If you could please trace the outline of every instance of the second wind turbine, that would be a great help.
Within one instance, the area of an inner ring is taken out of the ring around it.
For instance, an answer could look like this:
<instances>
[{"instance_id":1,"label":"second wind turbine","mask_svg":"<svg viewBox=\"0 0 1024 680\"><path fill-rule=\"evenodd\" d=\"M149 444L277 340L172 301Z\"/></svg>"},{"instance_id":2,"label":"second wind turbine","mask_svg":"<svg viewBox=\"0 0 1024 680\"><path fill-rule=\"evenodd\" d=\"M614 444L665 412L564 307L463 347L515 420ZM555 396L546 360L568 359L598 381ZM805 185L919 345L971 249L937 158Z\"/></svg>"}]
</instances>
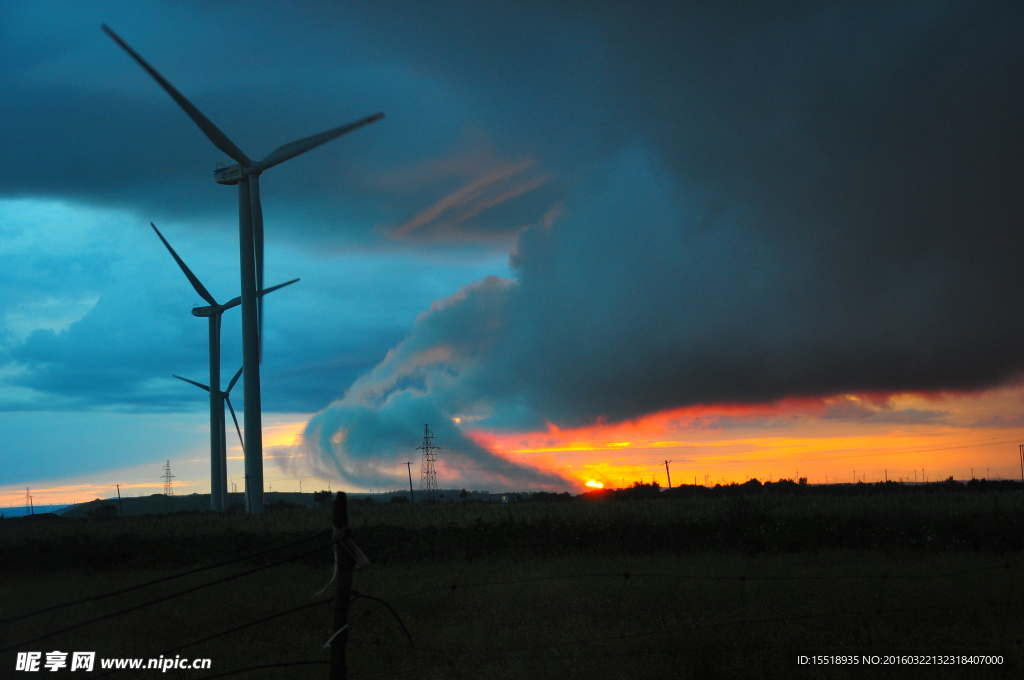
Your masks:
<instances>
[{"instance_id":1,"label":"second wind turbine","mask_svg":"<svg viewBox=\"0 0 1024 680\"><path fill-rule=\"evenodd\" d=\"M241 371L235 375L228 390L222 392L220 388L220 345L221 319L223 312L239 305L242 298L236 297L224 304L219 304L176 252L155 225L150 224L195 290L210 306L194 307L191 313L197 317L207 317L209 321L209 387L175 376L204 388L210 392L211 472L211 509L215 511L227 510L228 505L227 492L226 450L224 409L225 396L235 384ZM256 292L259 297L300 280L293 280ZM236 417L232 407L232 418Z\"/></svg>"},{"instance_id":2,"label":"second wind turbine","mask_svg":"<svg viewBox=\"0 0 1024 680\"><path fill-rule=\"evenodd\" d=\"M266 170L360 127L384 118L384 113L379 113L281 146L259 161L253 161L170 83L104 23L101 29L127 52L174 100L218 149L236 161L237 165L215 171L213 180L223 185L238 185L243 359L244 379L244 402L245 476L251 513L263 513L263 480L260 369L260 328L262 324L257 295L263 284L263 219L259 191L259 176Z\"/></svg>"}]
</instances>

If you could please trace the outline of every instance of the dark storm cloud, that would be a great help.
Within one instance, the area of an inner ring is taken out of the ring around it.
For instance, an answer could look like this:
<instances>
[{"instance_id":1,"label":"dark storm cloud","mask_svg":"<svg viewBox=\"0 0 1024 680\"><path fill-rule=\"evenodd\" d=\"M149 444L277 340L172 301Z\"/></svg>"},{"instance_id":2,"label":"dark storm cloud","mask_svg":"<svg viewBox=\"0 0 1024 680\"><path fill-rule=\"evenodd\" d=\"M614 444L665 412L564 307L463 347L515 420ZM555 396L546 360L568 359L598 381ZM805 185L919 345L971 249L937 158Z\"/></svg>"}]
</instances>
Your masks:
<instances>
[{"instance_id":1,"label":"dark storm cloud","mask_svg":"<svg viewBox=\"0 0 1024 680\"><path fill-rule=\"evenodd\" d=\"M886 269L950 254L971 267L996 258L1003 261L1021 212L1013 190L1020 178L1021 129L1014 123L1024 103L1024 93L1013 84L1019 79L1024 48L1017 38L1023 18L1018 3L916 4L857 4L725 20L733 37L705 53L709 40L697 36L707 22L679 22L683 32L668 35L662 23L643 58L681 64L671 87L654 72L639 68L632 41L620 46L626 70L638 76L621 82L634 96L623 99L646 103L632 112L659 155L688 185L700 187L726 206L740 204L752 213L746 223L784 248L804 250L840 283L856 283L855 294L875 282L884 288Z\"/></svg>"},{"instance_id":2,"label":"dark storm cloud","mask_svg":"<svg viewBox=\"0 0 1024 680\"><path fill-rule=\"evenodd\" d=\"M615 136L599 125L562 128L569 139L590 135L604 155L581 169L571 190L546 221L522 232L512 259L518 280L500 288L485 282L432 313L388 359L325 414L354 407L371 382L390 395L406 391L431 399L438 412L488 425L534 426L545 419L563 425L630 418L664 408L712 402L767 402L790 396L981 389L1004 382L1024 369L1019 292L1024 284L1016 261L1024 245L1022 176L1024 93L1024 8L1018 3L800 4L665 6L646 12L604 4L575 13L610 69L596 105L610 104L621 131ZM480 43L477 59L456 69L465 82L478 82L505 69L492 60L515 40L489 47ZM942 412L886 412L882 408L872 419L937 423ZM438 70L453 49L450 44L426 61ZM525 129L534 130L523 106L509 106ZM527 68L522 81L544 83ZM484 336L465 332L468 327L488 328ZM513 14L510 33L525 21Z\"/></svg>"},{"instance_id":3,"label":"dark storm cloud","mask_svg":"<svg viewBox=\"0 0 1024 680\"><path fill-rule=\"evenodd\" d=\"M591 301L573 338L556 329L555 352L546 352L543 374L562 376L533 392L564 417L625 417L664 405L721 400L753 401L846 391L968 389L993 385L1022 369L1018 296L1022 280L1014 261L1024 244L1022 179L1024 91L1018 85L1024 72L1023 11L1017 2L945 5L809 5L739 13L681 9L675 20L641 20L608 33L623 76L618 79L634 120L672 184L664 189L683 210L679 218L626 217L605 228L595 227L598 215L524 238L521 277L531 313L546 314L554 327ZM584 370L570 347L598 347ZM570 395L612 395L564 409ZM645 242L625 236L631 230L650 238Z\"/></svg>"}]
</instances>

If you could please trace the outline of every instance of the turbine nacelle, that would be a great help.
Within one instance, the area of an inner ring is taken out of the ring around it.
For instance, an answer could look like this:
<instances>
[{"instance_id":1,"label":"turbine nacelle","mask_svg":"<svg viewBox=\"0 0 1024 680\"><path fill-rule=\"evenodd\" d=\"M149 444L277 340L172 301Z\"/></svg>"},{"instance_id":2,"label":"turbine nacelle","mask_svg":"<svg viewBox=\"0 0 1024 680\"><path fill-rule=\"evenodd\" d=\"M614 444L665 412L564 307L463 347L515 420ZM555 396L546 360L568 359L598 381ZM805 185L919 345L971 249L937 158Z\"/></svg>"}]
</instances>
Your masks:
<instances>
[{"instance_id":1,"label":"turbine nacelle","mask_svg":"<svg viewBox=\"0 0 1024 680\"><path fill-rule=\"evenodd\" d=\"M214 181L219 184L224 185L236 185L240 181L248 177L261 175L264 169L263 165L259 161L255 161L244 167L240 164L217 168L214 172Z\"/></svg>"},{"instance_id":2,"label":"turbine nacelle","mask_svg":"<svg viewBox=\"0 0 1024 680\"><path fill-rule=\"evenodd\" d=\"M214 173L214 181L219 184L226 185L236 185L245 175L240 164L233 165L216 169Z\"/></svg>"},{"instance_id":3,"label":"turbine nacelle","mask_svg":"<svg viewBox=\"0 0 1024 680\"><path fill-rule=\"evenodd\" d=\"M191 312L193 316L200 317L210 317L214 315L216 311L213 306L202 306L200 307L194 307Z\"/></svg>"}]
</instances>

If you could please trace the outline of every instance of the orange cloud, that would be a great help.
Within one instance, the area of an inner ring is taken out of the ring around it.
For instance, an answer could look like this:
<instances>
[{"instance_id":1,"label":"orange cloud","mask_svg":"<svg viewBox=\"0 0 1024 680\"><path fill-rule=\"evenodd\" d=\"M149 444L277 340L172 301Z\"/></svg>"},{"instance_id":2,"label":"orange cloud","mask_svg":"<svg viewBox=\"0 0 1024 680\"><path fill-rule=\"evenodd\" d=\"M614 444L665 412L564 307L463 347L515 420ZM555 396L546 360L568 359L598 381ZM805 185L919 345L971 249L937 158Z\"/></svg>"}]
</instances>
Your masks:
<instances>
[{"instance_id":1,"label":"orange cloud","mask_svg":"<svg viewBox=\"0 0 1024 680\"><path fill-rule=\"evenodd\" d=\"M400 225L387 229L386 234L393 239L424 238L428 233L431 237L465 235L469 227L465 224L491 209L527 194L545 185L551 178L550 174L531 171L536 162L531 158L508 160L500 158L486 138L466 139L471 150L391 172L375 180L380 187L417 197L432 187L445 194ZM487 229L473 234L475 238L507 238L511 232L507 228L494 230ZM523 225L511 225L513 232Z\"/></svg>"}]
</instances>

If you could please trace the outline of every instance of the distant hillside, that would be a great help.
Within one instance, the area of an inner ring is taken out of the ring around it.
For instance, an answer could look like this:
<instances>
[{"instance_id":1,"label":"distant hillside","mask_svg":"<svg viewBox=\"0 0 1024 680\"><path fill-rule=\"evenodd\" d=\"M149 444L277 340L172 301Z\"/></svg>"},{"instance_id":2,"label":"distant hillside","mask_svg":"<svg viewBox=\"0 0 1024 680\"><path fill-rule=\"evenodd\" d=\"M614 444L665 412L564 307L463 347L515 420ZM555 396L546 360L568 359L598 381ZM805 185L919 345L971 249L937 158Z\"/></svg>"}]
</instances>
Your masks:
<instances>
[{"instance_id":1,"label":"distant hillside","mask_svg":"<svg viewBox=\"0 0 1024 680\"><path fill-rule=\"evenodd\" d=\"M69 517L88 517L90 512L103 505L112 505L120 515L123 507L123 516L170 514L183 511L201 512L210 510L210 494L173 495L154 494L146 497L116 498L98 499L85 503L70 506L57 514ZM314 507L313 493L283 493L273 492L265 494L265 505L271 505L282 502L307 507ZM244 493L229 494L229 503L241 511L244 498Z\"/></svg>"},{"instance_id":2,"label":"distant hillside","mask_svg":"<svg viewBox=\"0 0 1024 680\"><path fill-rule=\"evenodd\" d=\"M55 513L60 515L75 518L89 517L89 513L104 505L112 505L121 514L122 507L124 516L159 515L185 511L192 512L210 511L210 494L171 495L154 494L149 496L124 498L120 500L116 497L96 500L69 506ZM529 491L516 494L495 494L485 491L464 491L460 489L441 489L436 492L436 500L440 502L456 502L469 501L500 502L504 496L530 497ZM276 504L290 504L302 507L315 507L314 493L282 492L269 492L264 495L265 506L272 510ZM389 503L393 497L408 499L408 491L390 491L378 493L348 493L351 502L366 502ZM237 512L243 509L244 493L229 494L229 503ZM416 495L417 502L423 499L418 489Z\"/></svg>"}]
</instances>

